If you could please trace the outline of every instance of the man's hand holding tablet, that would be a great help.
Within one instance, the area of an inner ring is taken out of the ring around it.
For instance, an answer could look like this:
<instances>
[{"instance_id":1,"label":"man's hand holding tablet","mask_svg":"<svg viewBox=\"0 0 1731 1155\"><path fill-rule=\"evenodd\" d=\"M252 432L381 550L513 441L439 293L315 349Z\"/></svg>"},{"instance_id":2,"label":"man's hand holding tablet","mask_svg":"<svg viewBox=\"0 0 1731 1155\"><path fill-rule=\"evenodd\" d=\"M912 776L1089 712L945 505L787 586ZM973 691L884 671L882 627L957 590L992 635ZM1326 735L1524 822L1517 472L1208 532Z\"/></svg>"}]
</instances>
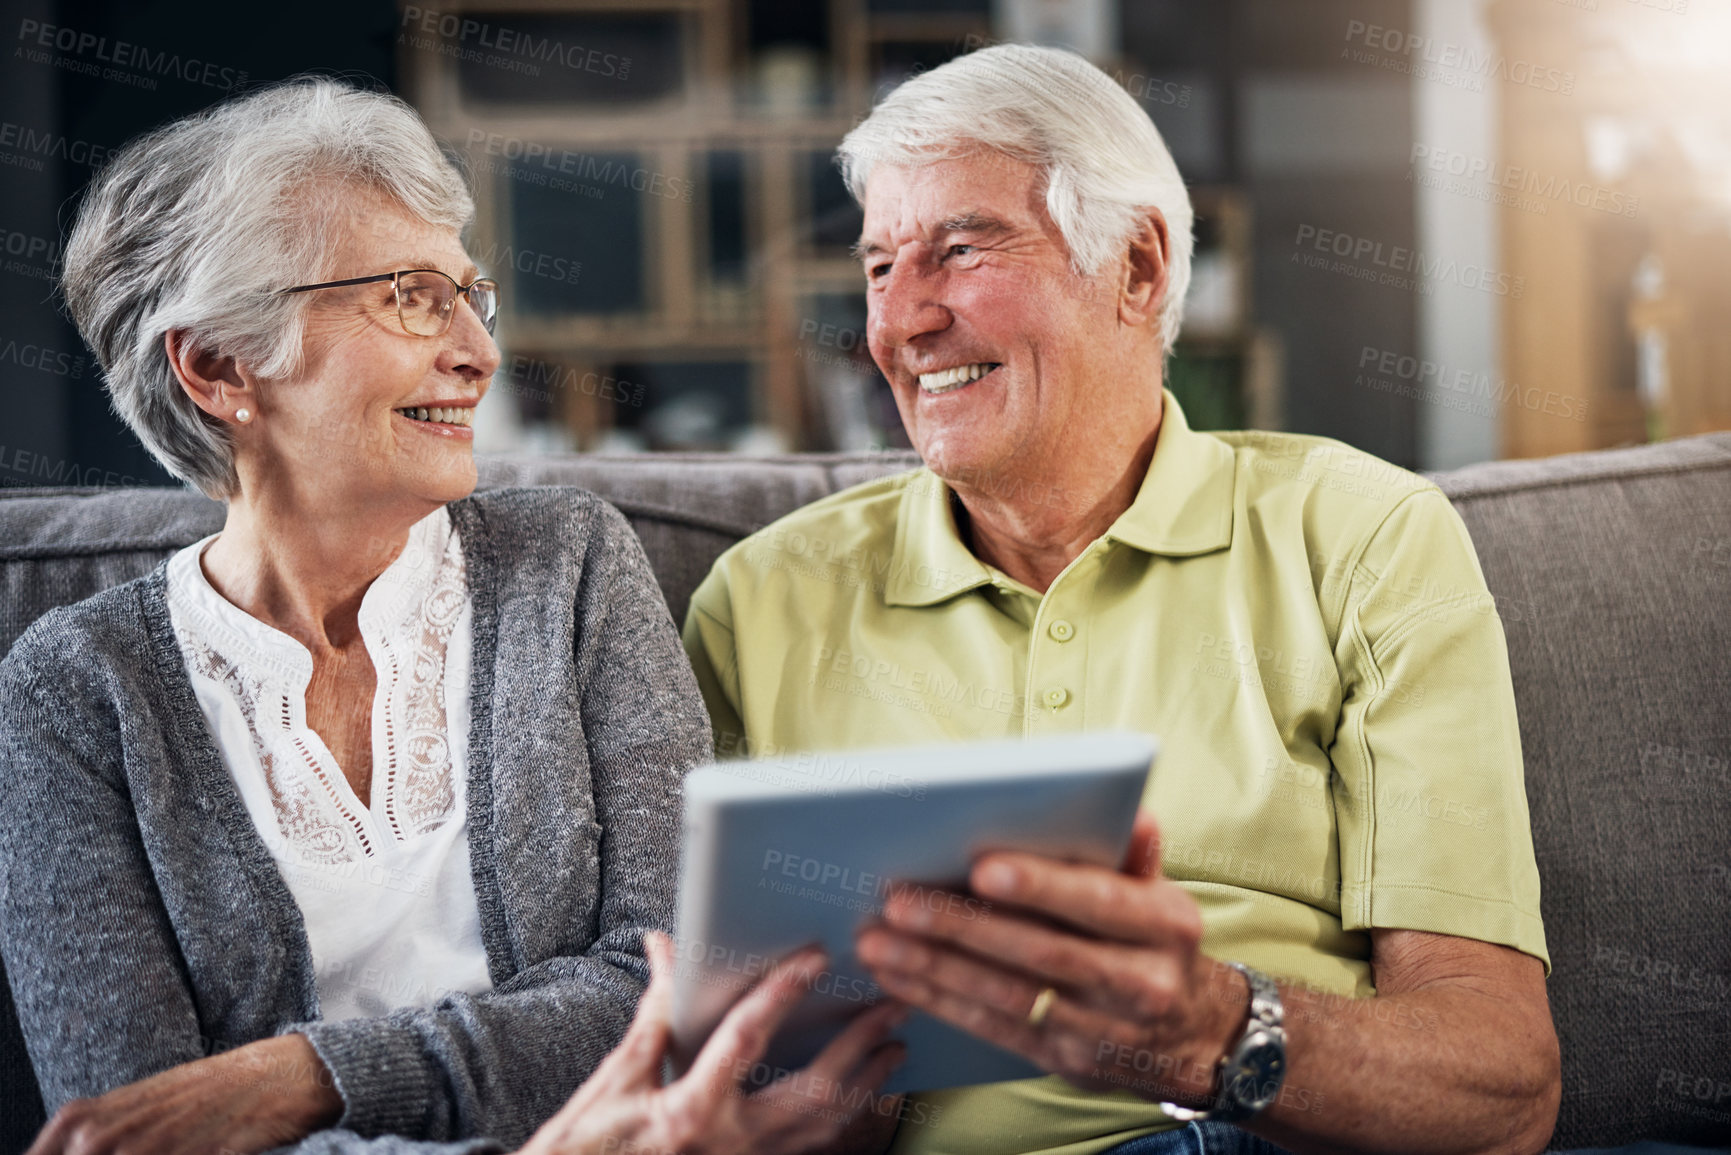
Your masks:
<instances>
[{"instance_id":1,"label":"man's hand holding tablet","mask_svg":"<svg viewBox=\"0 0 1731 1155\"><path fill-rule=\"evenodd\" d=\"M888 996L905 1000L937 1018L1032 1059L1044 1070L1097 1090L1129 1089L1148 1098L1204 1107L1211 1102L1220 1057L1244 1021L1244 1001L1205 996L1209 978L1220 969L1199 952L1203 924L1195 900L1160 872L1158 829L1147 811L1139 813L1130 850L1120 871L1017 853L990 854L976 862L968 878L973 894L1000 904L1001 916L985 926L959 919L943 904L892 895L882 922L861 929L857 953Z\"/></svg>"}]
</instances>

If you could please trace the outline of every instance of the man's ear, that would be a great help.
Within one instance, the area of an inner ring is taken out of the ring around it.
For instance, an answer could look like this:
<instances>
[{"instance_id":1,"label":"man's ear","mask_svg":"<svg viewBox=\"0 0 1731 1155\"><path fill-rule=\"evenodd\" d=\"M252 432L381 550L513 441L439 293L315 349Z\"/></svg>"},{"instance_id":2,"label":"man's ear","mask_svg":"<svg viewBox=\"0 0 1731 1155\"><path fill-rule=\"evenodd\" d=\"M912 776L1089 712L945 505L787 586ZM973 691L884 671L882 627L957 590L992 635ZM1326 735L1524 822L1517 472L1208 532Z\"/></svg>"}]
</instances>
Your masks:
<instances>
[{"instance_id":1,"label":"man's ear","mask_svg":"<svg viewBox=\"0 0 1731 1155\"><path fill-rule=\"evenodd\" d=\"M1168 287L1169 232L1166 220L1158 208L1149 207L1138 229L1130 238L1123 280L1120 289L1119 314L1122 324L1136 327L1158 322Z\"/></svg>"},{"instance_id":2,"label":"man's ear","mask_svg":"<svg viewBox=\"0 0 1731 1155\"><path fill-rule=\"evenodd\" d=\"M229 424L244 423L258 412L258 400L251 382L232 357L212 352L197 346L187 330L169 330L164 336L165 350L171 367L181 387L199 408L211 416ZM237 418L236 413L245 410L247 417Z\"/></svg>"}]
</instances>

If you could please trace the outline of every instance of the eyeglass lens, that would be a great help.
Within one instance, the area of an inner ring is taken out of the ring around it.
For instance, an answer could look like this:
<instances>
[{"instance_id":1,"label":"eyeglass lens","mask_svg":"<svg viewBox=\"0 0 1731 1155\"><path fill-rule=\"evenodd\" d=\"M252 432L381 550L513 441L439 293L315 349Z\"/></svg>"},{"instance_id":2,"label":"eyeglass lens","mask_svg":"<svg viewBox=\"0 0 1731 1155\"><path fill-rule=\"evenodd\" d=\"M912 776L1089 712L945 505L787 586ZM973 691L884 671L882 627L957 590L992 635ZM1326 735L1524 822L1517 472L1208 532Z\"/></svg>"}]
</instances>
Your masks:
<instances>
[{"instance_id":1,"label":"eyeglass lens","mask_svg":"<svg viewBox=\"0 0 1731 1155\"><path fill-rule=\"evenodd\" d=\"M448 330L460 287L450 277L435 271L418 271L401 276L397 283L397 295L400 315L405 329L416 335L437 336ZM496 321L498 295L496 284L489 280L478 280L466 290L469 303L489 333L493 332Z\"/></svg>"}]
</instances>

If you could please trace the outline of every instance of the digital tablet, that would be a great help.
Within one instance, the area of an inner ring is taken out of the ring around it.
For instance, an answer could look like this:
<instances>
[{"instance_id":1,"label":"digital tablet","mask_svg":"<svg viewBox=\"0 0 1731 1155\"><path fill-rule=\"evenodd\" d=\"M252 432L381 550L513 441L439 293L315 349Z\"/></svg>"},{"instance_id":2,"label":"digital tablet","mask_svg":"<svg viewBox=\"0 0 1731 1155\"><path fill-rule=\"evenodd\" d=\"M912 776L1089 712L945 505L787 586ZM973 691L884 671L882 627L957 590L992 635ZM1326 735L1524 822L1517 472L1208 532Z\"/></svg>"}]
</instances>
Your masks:
<instances>
[{"instance_id":1,"label":"digital tablet","mask_svg":"<svg viewBox=\"0 0 1731 1155\"><path fill-rule=\"evenodd\" d=\"M1065 860L1115 867L1122 863L1158 742L1145 735L1111 733L899 749L806 754L705 766L686 777L673 1006L674 1067L684 1071L730 1006L777 961L805 944L821 942L831 961L779 1032L763 1061L765 1073L803 1068L849 1020L884 997L853 951L855 929L878 916L892 884L911 884L959 894L950 909L983 920L993 917L992 905L967 895L966 880L972 861L989 850L1021 850ZM909 1053L884 1090L924 1090L1037 1076L1042 1072L1026 1060L916 1012L898 1033Z\"/></svg>"}]
</instances>

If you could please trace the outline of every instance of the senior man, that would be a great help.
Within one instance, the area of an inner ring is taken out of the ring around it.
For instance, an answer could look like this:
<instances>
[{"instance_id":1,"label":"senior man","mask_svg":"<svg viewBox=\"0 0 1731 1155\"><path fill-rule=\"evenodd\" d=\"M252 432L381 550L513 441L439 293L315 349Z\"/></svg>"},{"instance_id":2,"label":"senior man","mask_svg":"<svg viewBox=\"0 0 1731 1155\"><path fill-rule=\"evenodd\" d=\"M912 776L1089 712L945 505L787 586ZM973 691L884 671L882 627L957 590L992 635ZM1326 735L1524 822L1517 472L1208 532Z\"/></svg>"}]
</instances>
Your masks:
<instances>
[{"instance_id":1,"label":"senior man","mask_svg":"<svg viewBox=\"0 0 1731 1155\"><path fill-rule=\"evenodd\" d=\"M1463 525L1435 486L1333 441L1280 434L1194 432L1161 379L1189 280L1191 211L1183 183L1148 116L1104 74L1071 53L1006 45L963 57L901 86L842 143L841 164L866 217L858 248L868 285L869 342L925 469L853 488L795 513L727 552L694 597L684 632L723 750L760 752L1131 728L1163 738L1130 861L1121 873L1004 853L977 862L969 885L995 905L987 921L894 900L857 946L890 994L1030 1058L1057 1077L938 1092L894 1140L898 1152L1242 1151L1539 1152L1553 1129L1560 1092L1558 1048L1545 994L1546 955L1505 639Z\"/></svg>"}]
</instances>

